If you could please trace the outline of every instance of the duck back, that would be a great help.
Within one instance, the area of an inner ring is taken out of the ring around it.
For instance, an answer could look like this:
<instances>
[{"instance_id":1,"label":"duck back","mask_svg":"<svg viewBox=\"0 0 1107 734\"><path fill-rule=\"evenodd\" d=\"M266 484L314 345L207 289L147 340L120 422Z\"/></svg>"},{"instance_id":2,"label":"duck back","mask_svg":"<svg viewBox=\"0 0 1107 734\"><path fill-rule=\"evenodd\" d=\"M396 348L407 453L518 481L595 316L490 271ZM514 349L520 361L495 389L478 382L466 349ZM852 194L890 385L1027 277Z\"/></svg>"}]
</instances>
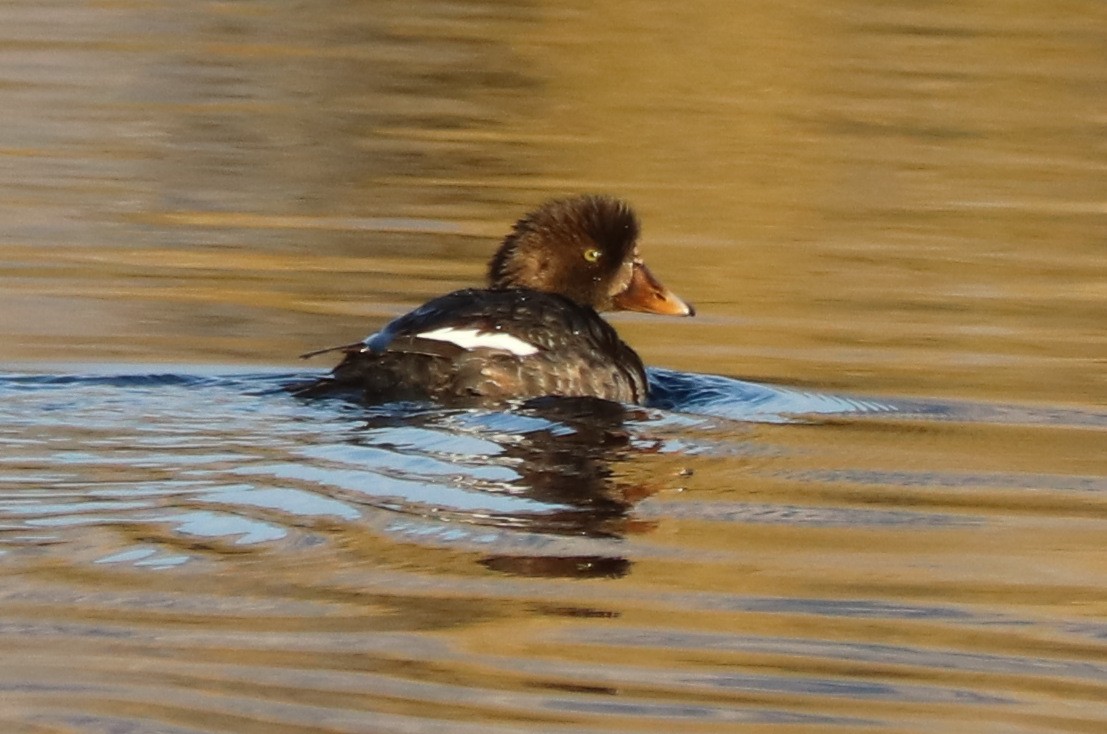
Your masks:
<instances>
[{"instance_id":1,"label":"duck back","mask_svg":"<svg viewBox=\"0 0 1107 734\"><path fill-rule=\"evenodd\" d=\"M296 390L300 395L357 394L362 400L375 403L402 400L430 400L443 403L493 403L552 395L573 397L590 396L625 403L642 403L649 392L643 366L637 354L619 338L617 332L593 310L558 295L525 289L466 289L442 296L399 318L362 342L345 348L345 357L330 375Z\"/></svg>"}]
</instances>

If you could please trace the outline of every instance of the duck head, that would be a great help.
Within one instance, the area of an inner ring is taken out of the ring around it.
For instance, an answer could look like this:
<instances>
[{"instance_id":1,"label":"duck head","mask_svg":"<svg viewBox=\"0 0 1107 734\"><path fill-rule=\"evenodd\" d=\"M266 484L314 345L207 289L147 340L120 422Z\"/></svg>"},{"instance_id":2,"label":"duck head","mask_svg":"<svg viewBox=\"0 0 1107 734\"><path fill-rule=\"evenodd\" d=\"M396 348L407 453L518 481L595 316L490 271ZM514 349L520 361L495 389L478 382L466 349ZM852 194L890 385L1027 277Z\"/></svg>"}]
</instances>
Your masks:
<instances>
[{"instance_id":1,"label":"duck head","mask_svg":"<svg viewBox=\"0 0 1107 734\"><path fill-rule=\"evenodd\" d=\"M695 309L659 282L641 260L637 246L639 223L633 211L625 202L608 196L586 195L550 201L525 216L516 223L490 262L489 281L492 288L525 288L562 295L577 303L598 310L628 310L670 315L693 316Z\"/></svg>"}]
</instances>

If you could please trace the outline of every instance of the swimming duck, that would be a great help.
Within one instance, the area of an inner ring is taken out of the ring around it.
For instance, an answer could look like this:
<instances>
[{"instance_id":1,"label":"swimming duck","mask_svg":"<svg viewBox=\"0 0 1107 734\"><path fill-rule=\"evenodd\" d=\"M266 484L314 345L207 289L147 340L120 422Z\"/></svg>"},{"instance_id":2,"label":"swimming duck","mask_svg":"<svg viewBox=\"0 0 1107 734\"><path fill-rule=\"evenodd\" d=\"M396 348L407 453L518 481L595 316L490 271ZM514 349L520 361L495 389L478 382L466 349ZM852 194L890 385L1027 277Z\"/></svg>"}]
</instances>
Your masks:
<instances>
[{"instance_id":1,"label":"swimming duck","mask_svg":"<svg viewBox=\"0 0 1107 734\"><path fill-rule=\"evenodd\" d=\"M596 397L629 404L643 404L649 391L642 360L596 312L610 310L626 310L684 316L694 316L694 308L660 283L643 264L638 251L639 221L627 203L609 196L587 195L549 201L517 221L490 261L487 288L460 290L434 299L393 321L361 342L310 352L305 358L332 351L344 352L343 361L328 375L293 391L306 396L353 392L366 402L378 403L399 400L428 400L444 403L492 403L547 396Z\"/></svg>"}]
</instances>

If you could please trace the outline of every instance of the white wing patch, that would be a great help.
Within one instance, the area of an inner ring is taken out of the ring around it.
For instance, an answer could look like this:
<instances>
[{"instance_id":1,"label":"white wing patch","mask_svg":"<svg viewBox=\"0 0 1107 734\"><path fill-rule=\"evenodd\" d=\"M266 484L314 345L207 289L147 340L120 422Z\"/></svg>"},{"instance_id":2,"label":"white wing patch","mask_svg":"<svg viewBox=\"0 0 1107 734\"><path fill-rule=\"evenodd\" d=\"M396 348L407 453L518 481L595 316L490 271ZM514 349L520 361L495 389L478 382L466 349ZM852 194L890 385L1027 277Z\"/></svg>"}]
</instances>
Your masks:
<instances>
[{"instance_id":1,"label":"white wing patch","mask_svg":"<svg viewBox=\"0 0 1107 734\"><path fill-rule=\"evenodd\" d=\"M416 334L417 338L449 342L465 349L489 348L506 351L518 356L527 356L537 352L538 348L529 343L509 334L497 332L493 333L479 331L475 329L461 329L445 327L433 331Z\"/></svg>"}]
</instances>

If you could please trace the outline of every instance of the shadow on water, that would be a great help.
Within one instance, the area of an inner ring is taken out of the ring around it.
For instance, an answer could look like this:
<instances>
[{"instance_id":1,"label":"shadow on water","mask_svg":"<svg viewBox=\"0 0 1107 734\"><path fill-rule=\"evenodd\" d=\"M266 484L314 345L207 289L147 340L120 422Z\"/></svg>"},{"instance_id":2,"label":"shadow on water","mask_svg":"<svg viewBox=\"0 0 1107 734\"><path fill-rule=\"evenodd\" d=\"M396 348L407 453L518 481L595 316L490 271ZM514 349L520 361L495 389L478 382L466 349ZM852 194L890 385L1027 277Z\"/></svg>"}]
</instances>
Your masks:
<instances>
[{"instance_id":1,"label":"shadow on water","mask_svg":"<svg viewBox=\"0 0 1107 734\"><path fill-rule=\"evenodd\" d=\"M344 455L353 462L363 455L379 470L410 478L437 479L448 493L474 493L487 500L475 507L452 503L448 496L430 505L422 501L392 508L397 512L446 523L491 527L532 535L596 540L597 551L588 553L521 553L484 555L480 563L496 571L532 576L621 576L630 564L610 543L628 535L648 531L653 524L627 516L634 503L666 486L662 481L640 481L619 471L638 456L661 451L661 442L644 435L641 427L649 420L647 412L596 399L535 400L510 412L438 410L399 405L369 410L364 425L348 433L343 445L326 452L331 459Z\"/></svg>"}]
</instances>

